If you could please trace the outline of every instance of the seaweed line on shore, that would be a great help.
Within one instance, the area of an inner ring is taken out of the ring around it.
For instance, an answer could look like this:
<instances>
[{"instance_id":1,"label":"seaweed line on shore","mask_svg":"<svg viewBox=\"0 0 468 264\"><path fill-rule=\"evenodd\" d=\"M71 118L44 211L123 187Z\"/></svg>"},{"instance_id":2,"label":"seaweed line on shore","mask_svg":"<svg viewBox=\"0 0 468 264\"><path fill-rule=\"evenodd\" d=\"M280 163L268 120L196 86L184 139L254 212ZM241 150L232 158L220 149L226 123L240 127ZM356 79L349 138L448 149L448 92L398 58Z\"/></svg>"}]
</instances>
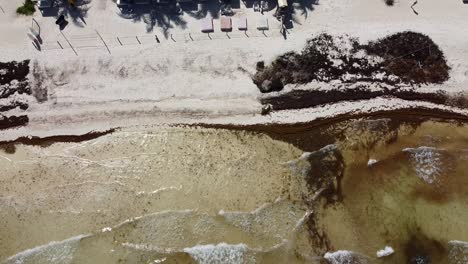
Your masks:
<instances>
[{"instance_id":1,"label":"seaweed line on shore","mask_svg":"<svg viewBox=\"0 0 468 264\"><path fill-rule=\"evenodd\" d=\"M394 117L396 118L411 117L423 119L436 119L456 121L462 123L468 123L468 116L460 113L455 113L451 111L438 109L432 109L424 107L413 107L415 108L383 110L365 113L349 113L341 114L331 117L318 118L308 122L299 122L291 124L271 123L266 123L250 125L230 124L210 124L206 123L184 124L177 124L172 126L184 126L210 128L248 131L255 132L261 132L269 134L275 134L280 135L293 134L309 130L318 127L346 120L364 118L385 118Z\"/></svg>"},{"instance_id":2,"label":"seaweed line on shore","mask_svg":"<svg viewBox=\"0 0 468 264\"><path fill-rule=\"evenodd\" d=\"M114 133L118 128L107 129L109 130L99 131L92 131L85 134L77 135L58 135L43 137L30 136L24 137L20 137L14 140L4 141L0 141L0 149L5 145L18 144L16 143L27 145L47 146L54 143L63 142L82 142L92 140L108 134Z\"/></svg>"}]
</instances>

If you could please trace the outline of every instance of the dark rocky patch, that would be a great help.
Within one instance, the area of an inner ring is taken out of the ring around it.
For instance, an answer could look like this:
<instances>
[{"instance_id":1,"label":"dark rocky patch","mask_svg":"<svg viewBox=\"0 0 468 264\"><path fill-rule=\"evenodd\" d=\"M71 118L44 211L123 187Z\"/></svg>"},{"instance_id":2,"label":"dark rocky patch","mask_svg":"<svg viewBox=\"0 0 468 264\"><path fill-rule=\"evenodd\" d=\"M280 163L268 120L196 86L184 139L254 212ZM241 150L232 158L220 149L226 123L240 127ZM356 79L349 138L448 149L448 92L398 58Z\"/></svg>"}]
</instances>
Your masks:
<instances>
[{"instance_id":1,"label":"dark rocky patch","mask_svg":"<svg viewBox=\"0 0 468 264\"><path fill-rule=\"evenodd\" d=\"M0 85L10 84L13 80L24 81L29 73L29 60L24 60L26 61L18 62L14 61L10 62L0 62Z\"/></svg>"},{"instance_id":2,"label":"dark rocky patch","mask_svg":"<svg viewBox=\"0 0 468 264\"><path fill-rule=\"evenodd\" d=\"M340 150L334 145L328 145L316 151L312 152L308 155L307 160L310 165L310 169L306 176L306 180L309 191L317 196L321 196L326 198L327 203L331 204L342 200L341 186L341 182L344 172L345 164Z\"/></svg>"},{"instance_id":3,"label":"dark rocky patch","mask_svg":"<svg viewBox=\"0 0 468 264\"><path fill-rule=\"evenodd\" d=\"M323 33L307 41L305 47L300 53L288 52L280 56L267 67L261 61L257 65L257 71L252 80L263 93L282 90L286 84L305 84L313 81L326 82L337 80L343 83L365 82L372 83L384 83L389 85L406 84L441 83L448 79L450 69L441 50L428 36L413 32L401 32L367 44L361 44L355 39L343 36L336 37Z\"/></svg>"},{"instance_id":4,"label":"dark rocky patch","mask_svg":"<svg viewBox=\"0 0 468 264\"><path fill-rule=\"evenodd\" d=\"M0 62L0 99L6 99L10 98L16 94L24 94L31 95L32 92L29 81L27 77L29 73L29 59L21 62L11 61L13 62ZM18 108L21 110L27 110L29 106L26 101L14 99L9 102L11 103L4 105L0 105L0 129L6 129L19 126L23 126L27 124L29 120L28 115L12 116L6 116L5 114L1 114L13 109Z\"/></svg>"},{"instance_id":5,"label":"dark rocky patch","mask_svg":"<svg viewBox=\"0 0 468 264\"><path fill-rule=\"evenodd\" d=\"M27 125L26 124L30 121L29 120L28 116L24 115L18 116L11 116L7 117L7 116L0 115L0 130L10 128Z\"/></svg>"},{"instance_id":6,"label":"dark rocky patch","mask_svg":"<svg viewBox=\"0 0 468 264\"><path fill-rule=\"evenodd\" d=\"M28 109L29 105L26 103L19 101L13 101L11 104L7 105L0 105L0 112L5 112L14 109L18 107L19 109L24 110Z\"/></svg>"},{"instance_id":7,"label":"dark rocky patch","mask_svg":"<svg viewBox=\"0 0 468 264\"><path fill-rule=\"evenodd\" d=\"M382 65L386 71L399 77L402 82L411 83L441 83L448 80L450 67L448 66L444 55L438 46L426 35L408 31L397 33L362 46L366 50L369 55L376 55L384 59Z\"/></svg>"},{"instance_id":8,"label":"dark rocky patch","mask_svg":"<svg viewBox=\"0 0 468 264\"><path fill-rule=\"evenodd\" d=\"M312 212L307 218L305 223L308 231L310 235L309 236L311 243L312 241L313 249L316 254L321 255L327 252L328 251L333 250L331 243L325 232L319 228L316 215Z\"/></svg>"},{"instance_id":9,"label":"dark rocky patch","mask_svg":"<svg viewBox=\"0 0 468 264\"><path fill-rule=\"evenodd\" d=\"M21 82L14 85L7 84L3 85L0 85L0 98L7 98L12 95L16 93L21 94L26 94L30 95L31 93L31 88L27 82Z\"/></svg>"},{"instance_id":10,"label":"dark rocky patch","mask_svg":"<svg viewBox=\"0 0 468 264\"><path fill-rule=\"evenodd\" d=\"M0 149L4 151L6 153L10 154L14 154L16 152L16 148L15 144L11 143L13 144L8 144L0 145Z\"/></svg>"},{"instance_id":11,"label":"dark rocky patch","mask_svg":"<svg viewBox=\"0 0 468 264\"><path fill-rule=\"evenodd\" d=\"M443 246L441 242L432 239L421 233L417 232L416 234L412 235L405 245L404 248L404 253L406 256L406 264L426 264L445 263L448 254L447 249Z\"/></svg>"}]
</instances>

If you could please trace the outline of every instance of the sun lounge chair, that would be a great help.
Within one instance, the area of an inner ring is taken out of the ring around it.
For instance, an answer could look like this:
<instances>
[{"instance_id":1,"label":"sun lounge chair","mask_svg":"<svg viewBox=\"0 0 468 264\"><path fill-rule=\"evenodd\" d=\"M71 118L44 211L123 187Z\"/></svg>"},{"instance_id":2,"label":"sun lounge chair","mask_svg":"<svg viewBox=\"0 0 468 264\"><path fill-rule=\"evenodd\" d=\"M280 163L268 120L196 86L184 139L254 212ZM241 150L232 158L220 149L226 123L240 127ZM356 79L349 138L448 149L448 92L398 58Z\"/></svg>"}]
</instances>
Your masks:
<instances>
[{"instance_id":1,"label":"sun lounge chair","mask_svg":"<svg viewBox=\"0 0 468 264\"><path fill-rule=\"evenodd\" d=\"M201 32L205 33L209 33L214 31L213 24L213 19L211 17L207 17L201 20Z\"/></svg>"},{"instance_id":2,"label":"sun lounge chair","mask_svg":"<svg viewBox=\"0 0 468 264\"><path fill-rule=\"evenodd\" d=\"M221 31L225 32L232 31L232 21L230 17L222 16L221 15L220 21L221 27Z\"/></svg>"},{"instance_id":3,"label":"sun lounge chair","mask_svg":"<svg viewBox=\"0 0 468 264\"><path fill-rule=\"evenodd\" d=\"M247 29L247 18L245 17L240 17L238 20L238 29L241 30L246 31Z\"/></svg>"},{"instance_id":4,"label":"sun lounge chair","mask_svg":"<svg viewBox=\"0 0 468 264\"><path fill-rule=\"evenodd\" d=\"M268 30L269 28L268 24L268 20L267 17L262 15L262 16L259 17L257 21L257 29L260 30Z\"/></svg>"},{"instance_id":5,"label":"sun lounge chair","mask_svg":"<svg viewBox=\"0 0 468 264\"><path fill-rule=\"evenodd\" d=\"M278 0L278 2L277 6L279 9L286 8L288 5L287 0Z\"/></svg>"}]
</instances>

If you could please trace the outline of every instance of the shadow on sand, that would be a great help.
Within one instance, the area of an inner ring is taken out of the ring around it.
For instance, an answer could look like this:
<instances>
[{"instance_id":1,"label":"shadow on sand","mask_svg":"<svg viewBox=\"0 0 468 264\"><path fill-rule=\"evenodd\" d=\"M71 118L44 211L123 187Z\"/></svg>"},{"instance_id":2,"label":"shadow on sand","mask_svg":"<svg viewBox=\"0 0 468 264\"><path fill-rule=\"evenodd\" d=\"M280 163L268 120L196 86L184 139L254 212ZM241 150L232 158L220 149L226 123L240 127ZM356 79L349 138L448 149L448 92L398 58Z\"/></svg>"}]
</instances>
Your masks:
<instances>
[{"instance_id":1,"label":"shadow on sand","mask_svg":"<svg viewBox=\"0 0 468 264\"><path fill-rule=\"evenodd\" d=\"M183 10L181 6L177 6L174 4L167 5L151 5L133 6L130 8L121 10L120 16L126 19L130 19L135 22L139 22L141 21L145 23L147 32L152 32L156 26L161 28L166 39L169 35L169 30L175 26L185 29L187 24L187 22L182 18ZM188 8L185 4L183 8Z\"/></svg>"},{"instance_id":2,"label":"shadow on sand","mask_svg":"<svg viewBox=\"0 0 468 264\"><path fill-rule=\"evenodd\" d=\"M301 21L300 17L303 17L303 19L307 19L309 15L309 13L315 10L315 6L319 4L319 0L295 0L291 1L287 1L289 2L290 9L290 12L287 13L283 22L285 29L290 29L294 27L294 24L298 24L301 25Z\"/></svg>"},{"instance_id":3,"label":"shadow on sand","mask_svg":"<svg viewBox=\"0 0 468 264\"><path fill-rule=\"evenodd\" d=\"M204 1L185 2L178 4L174 1L165 4L159 3L160 4L151 3L144 5L134 5L121 9L120 16L126 19L130 19L136 22L145 22L147 32L152 32L156 26L162 29L165 38L169 37L171 28L178 27L184 29L187 27L187 23L183 16L185 14L194 18L199 19L209 16L215 19L219 18L223 3L217 0L208 0ZM42 10L43 17L58 17L62 14L75 25L83 27L86 25L86 18L89 8L91 0L77 0L74 8L66 0L56 0L54 7ZM294 24L301 24L299 17L303 17L307 19L310 12L314 10L316 5L318 5L319 0L288 0L289 6L289 12L287 12L283 21L285 30L294 28ZM253 4L255 0L224 0L224 4L228 4L235 10L240 8L242 1L247 8L252 8ZM269 10L277 9L277 0L265 0L268 2Z\"/></svg>"},{"instance_id":4,"label":"shadow on sand","mask_svg":"<svg viewBox=\"0 0 468 264\"><path fill-rule=\"evenodd\" d=\"M319 0L293 0L292 3L292 7L293 7L291 11L293 17L296 16L302 16L306 19L307 19L310 12L314 11L316 5L319 5Z\"/></svg>"},{"instance_id":5,"label":"shadow on sand","mask_svg":"<svg viewBox=\"0 0 468 264\"><path fill-rule=\"evenodd\" d=\"M43 17L53 17L57 18L63 15L67 19L71 19L72 23L78 26L83 27L87 24L85 18L90 7L91 0L77 0L74 7L69 4L67 0L55 0L53 7L47 8L41 11Z\"/></svg>"},{"instance_id":6,"label":"shadow on sand","mask_svg":"<svg viewBox=\"0 0 468 264\"><path fill-rule=\"evenodd\" d=\"M165 38L169 37L169 32L171 28L178 27L184 29L187 27L187 23L183 16L186 15L198 19L202 19L209 16L215 19L219 17L222 9L228 5L233 9L240 9L240 0L223 0L223 4L218 0L208 0L204 1L182 2L171 1L168 3L151 3L144 5L135 5L121 9L120 16L127 19L130 19L136 22L143 21L146 25L147 32L153 31L155 27L160 27L162 30Z\"/></svg>"}]
</instances>

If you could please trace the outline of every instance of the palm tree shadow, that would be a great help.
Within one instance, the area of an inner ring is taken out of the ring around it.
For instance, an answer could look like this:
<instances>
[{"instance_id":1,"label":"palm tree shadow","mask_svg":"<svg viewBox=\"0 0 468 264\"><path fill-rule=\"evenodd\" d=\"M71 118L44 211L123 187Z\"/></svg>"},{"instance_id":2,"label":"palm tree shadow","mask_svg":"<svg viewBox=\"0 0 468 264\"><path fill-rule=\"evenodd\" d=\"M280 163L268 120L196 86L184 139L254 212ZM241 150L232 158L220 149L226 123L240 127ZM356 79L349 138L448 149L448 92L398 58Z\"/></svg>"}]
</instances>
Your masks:
<instances>
[{"instance_id":1,"label":"palm tree shadow","mask_svg":"<svg viewBox=\"0 0 468 264\"><path fill-rule=\"evenodd\" d=\"M73 23L74 24L83 28L86 24L85 18L90 7L91 0L76 0L75 3L75 7L72 7L68 2L68 0L56 0L56 4L59 10L57 16L63 15L67 18L70 18Z\"/></svg>"},{"instance_id":2,"label":"palm tree shadow","mask_svg":"<svg viewBox=\"0 0 468 264\"><path fill-rule=\"evenodd\" d=\"M152 32L156 26L162 29L164 37L167 39L169 36L170 30L176 26L184 29L187 27L187 23L182 17L182 15L175 5L161 6L151 6L142 6L140 7L136 6L128 10L123 10L119 15L123 18L130 19L134 22L144 22L146 25L146 32Z\"/></svg>"},{"instance_id":3,"label":"palm tree shadow","mask_svg":"<svg viewBox=\"0 0 468 264\"><path fill-rule=\"evenodd\" d=\"M291 11L292 19L293 21L297 21L300 20L296 17L298 16L302 16L306 19L308 18L309 12L311 12L316 9L315 8L316 5L319 5L319 0L293 0L293 6Z\"/></svg>"},{"instance_id":4,"label":"palm tree shadow","mask_svg":"<svg viewBox=\"0 0 468 264\"><path fill-rule=\"evenodd\" d=\"M200 10L187 12L188 15L197 19L201 19L206 17L208 15L213 18L218 18L219 16L220 11L221 7L221 3L218 1L206 1L201 3L199 7L201 7L198 9Z\"/></svg>"}]
</instances>

